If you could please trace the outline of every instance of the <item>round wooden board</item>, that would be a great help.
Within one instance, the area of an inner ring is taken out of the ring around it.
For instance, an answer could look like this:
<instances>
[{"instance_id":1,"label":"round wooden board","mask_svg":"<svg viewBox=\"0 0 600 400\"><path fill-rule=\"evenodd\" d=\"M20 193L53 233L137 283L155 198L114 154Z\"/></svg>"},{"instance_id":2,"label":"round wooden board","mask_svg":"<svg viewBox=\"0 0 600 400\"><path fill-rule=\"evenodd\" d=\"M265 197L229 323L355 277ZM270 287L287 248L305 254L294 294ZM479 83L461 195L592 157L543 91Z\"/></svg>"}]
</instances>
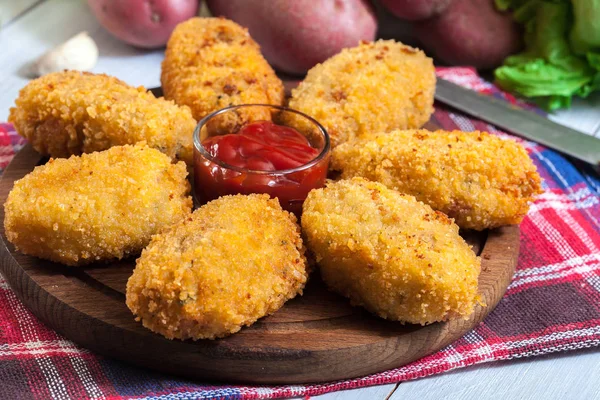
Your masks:
<instances>
[{"instance_id":1,"label":"round wooden board","mask_svg":"<svg viewBox=\"0 0 600 400\"><path fill-rule=\"evenodd\" d=\"M481 256L482 269L479 281L480 292L487 306L478 306L470 319L431 324L427 326L404 325L379 319L358 308L351 307L347 300L326 290L317 273L313 274L303 296L295 298L274 314L227 338L213 341L171 341L149 331L136 322L125 304L125 286L136 262L132 259L107 265L98 265L82 268L71 268L20 254L6 239L3 227L0 266L4 275L18 296L38 318L57 331L80 345L107 356L168 373L209 381L222 381L270 384L321 382L358 377L401 366L438 350L459 338L478 324L496 305L503 295L512 276L517 261L519 242L519 226L511 226L486 232L464 234L465 238ZM27 145L15 157L0 179L0 204L4 203L14 181L21 178L45 160ZM4 212L3 206L0 212L3 222Z\"/></svg>"}]
</instances>

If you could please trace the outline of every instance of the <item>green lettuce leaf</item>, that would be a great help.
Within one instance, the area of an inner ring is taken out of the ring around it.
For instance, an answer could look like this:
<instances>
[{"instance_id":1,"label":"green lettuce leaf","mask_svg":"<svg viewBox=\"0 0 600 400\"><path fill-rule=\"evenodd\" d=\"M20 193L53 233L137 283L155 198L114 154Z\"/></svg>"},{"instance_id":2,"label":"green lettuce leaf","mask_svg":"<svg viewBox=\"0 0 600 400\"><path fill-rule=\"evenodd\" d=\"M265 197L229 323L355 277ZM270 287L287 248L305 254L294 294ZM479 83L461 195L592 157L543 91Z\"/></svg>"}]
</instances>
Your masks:
<instances>
[{"instance_id":1,"label":"green lettuce leaf","mask_svg":"<svg viewBox=\"0 0 600 400\"><path fill-rule=\"evenodd\" d=\"M512 9L514 18L524 24L526 49L523 53L508 57L502 66L495 70L496 83L502 88L536 100L540 105L549 110L570 107L572 96L586 97L592 92L600 89L600 52L589 51L582 56L576 55L571 46L574 29L573 13L571 2L566 0L545 1L539 0L496 0L497 7L504 9ZM583 2L588 1L600 4L600 0L579 0ZM587 42L589 46L584 48L593 48L593 43ZM600 13L596 13L596 20L600 19ZM595 18L587 18L591 21Z\"/></svg>"},{"instance_id":2,"label":"green lettuce leaf","mask_svg":"<svg viewBox=\"0 0 600 400\"><path fill-rule=\"evenodd\" d=\"M570 45L574 53L578 55L584 55L589 52L594 51L600 51L600 0L572 0L573 7L574 23L569 36Z\"/></svg>"}]
</instances>

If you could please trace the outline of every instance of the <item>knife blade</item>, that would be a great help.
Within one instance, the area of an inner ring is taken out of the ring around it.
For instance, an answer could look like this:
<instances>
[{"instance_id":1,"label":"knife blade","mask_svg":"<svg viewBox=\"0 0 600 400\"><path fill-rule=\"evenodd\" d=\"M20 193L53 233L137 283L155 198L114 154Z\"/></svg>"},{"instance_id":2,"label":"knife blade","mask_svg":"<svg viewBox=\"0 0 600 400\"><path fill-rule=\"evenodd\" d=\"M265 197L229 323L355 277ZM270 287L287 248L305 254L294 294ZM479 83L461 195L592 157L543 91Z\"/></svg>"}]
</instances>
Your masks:
<instances>
[{"instance_id":1,"label":"knife blade","mask_svg":"<svg viewBox=\"0 0 600 400\"><path fill-rule=\"evenodd\" d=\"M600 166L600 139L556 123L544 117L496 98L467 89L443 79L438 79L435 96L436 100L512 133L554 149L573 157L589 163L596 167Z\"/></svg>"}]
</instances>

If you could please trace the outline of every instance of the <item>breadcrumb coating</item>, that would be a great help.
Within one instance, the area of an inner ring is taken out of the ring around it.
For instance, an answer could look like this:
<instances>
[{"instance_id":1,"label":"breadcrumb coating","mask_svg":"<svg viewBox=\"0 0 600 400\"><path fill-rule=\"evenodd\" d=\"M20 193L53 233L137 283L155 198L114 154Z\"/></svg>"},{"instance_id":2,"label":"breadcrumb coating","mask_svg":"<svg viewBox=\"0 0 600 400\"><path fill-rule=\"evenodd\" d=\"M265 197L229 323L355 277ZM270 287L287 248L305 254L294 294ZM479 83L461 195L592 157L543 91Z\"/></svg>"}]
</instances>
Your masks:
<instances>
[{"instance_id":1,"label":"breadcrumb coating","mask_svg":"<svg viewBox=\"0 0 600 400\"><path fill-rule=\"evenodd\" d=\"M149 242L152 235L190 215L192 205L186 167L183 161L173 165L167 156L141 143L134 146L116 146L105 151L71 157L67 159L52 159L45 165L36 167L33 171L15 183L4 206L5 214L4 225L7 238L22 253L72 266L79 266L98 261L108 261L138 254Z\"/></svg>"},{"instance_id":2,"label":"breadcrumb coating","mask_svg":"<svg viewBox=\"0 0 600 400\"><path fill-rule=\"evenodd\" d=\"M302 228L307 240L307 246L315 254L324 282L334 291L349 298L354 305L360 305L383 318L424 325L458 316L466 318L473 312L475 304L479 299L477 293L480 262L469 246L458 234L458 227L445 215L418 201L414 197L400 194L378 183L356 178L331 183L325 188L311 191L304 204Z\"/></svg>"},{"instance_id":3,"label":"breadcrumb coating","mask_svg":"<svg viewBox=\"0 0 600 400\"><path fill-rule=\"evenodd\" d=\"M188 218L164 233L154 236L151 243L143 252L127 285L126 300L129 308L145 327L170 339L213 339L229 335L282 307L284 303L302 292L308 277L304 246L300 234L300 229L293 214L282 210L278 202L267 195L252 194L221 197L199 208Z\"/></svg>"},{"instance_id":4,"label":"breadcrumb coating","mask_svg":"<svg viewBox=\"0 0 600 400\"><path fill-rule=\"evenodd\" d=\"M281 105L284 100L284 88L281 81L261 54L259 46L250 36L247 30L234 22L223 18L204 18L196 17L177 25L168 42L164 60L162 64L161 82L166 99L173 99L176 103L189 106L198 121L210 113L231 105L250 104L255 103ZM238 111L241 118L240 125L253 120L268 120L271 116L263 109Z\"/></svg>"},{"instance_id":5,"label":"breadcrumb coating","mask_svg":"<svg viewBox=\"0 0 600 400\"><path fill-rule=\"evenodd\" d=\"M292 90L292 96L289 103L290 107L308 114L324 125L331 137L333 147L344 142L371 132L384 132L396 129L418 128L426 123L433 112L433 102L436 80L433 62L421 51L391 40L379 40L373 43L363 43L356 47L347 49L311 69L304 80L296 89Z\"/></svg>"},{"instance_id":6,"label":"breadcrumb coating","mask_svg":"<svg viewBox=\"0 0 600 400\"><path fill-rule=\"evenodd\" d=\"M504 140L484 132L477 132L411 130L397 131L387 133L371 134L339 146L333 151L331 168L340 171L342 179L359 176L381 183L402 193L410 195L453 218L461 228L479 230L520 223L528 211L530 202L541 192L540 178L534 165L523 146L511 140Z\"/></svg>"},{"instance_id":7,"label":"breadcrumb coating","mask_svg":"<svg viewBox=\"0 0 600 400\"><path fill-rule=\"evenodd\" d=\"M105 150L113 146L131 144L144 141L151 147L160 150L174 160L182 160L191 166L193 159L192 137L196 122L187 107L179 107L171 101L156 98L143 87L132 87L116 78L101 74L73 71L66 71L46 75L32 81L23 88L15 102L17 106L10 109L9 121L13 123L18 133L27 139L39 153L56 157L64 157Z\"/></svg>"}]
</instances>

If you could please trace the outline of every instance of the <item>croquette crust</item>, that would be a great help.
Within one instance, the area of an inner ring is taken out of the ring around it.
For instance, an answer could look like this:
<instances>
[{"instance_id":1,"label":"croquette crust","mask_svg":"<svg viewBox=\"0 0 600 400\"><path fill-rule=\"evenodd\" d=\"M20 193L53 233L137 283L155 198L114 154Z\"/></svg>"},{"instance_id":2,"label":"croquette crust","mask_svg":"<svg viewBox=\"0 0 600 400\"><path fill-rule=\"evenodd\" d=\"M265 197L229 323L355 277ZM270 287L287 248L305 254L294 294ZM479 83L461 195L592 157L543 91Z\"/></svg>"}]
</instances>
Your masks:
<instances>
[{"instance_id":1,"label":"croquette crust","mask_svg":"<svg viewBox=\"0 0 600 400\"><path fill-rule=\"evenodd\" d=\"M144 141L151 147L160 150L174 160L182 160L191 166L193 159L192 135L196 122L188 108L178 106L171 101L155 97L143 87L132 87L116 78L101 74L73 71L66 71L46 75L32 81L23 88L15 102L16 106L10 109L9 122L13 123L18 133L27 139L39 153L56 157L64 157L105 150L113 146L131 144Z\"/></svg>"},{"instance_id":2,"label":"croquette crust","mask_svg":"<svg viewBox=\"0 0 600 400\"><path fill-rule=\"evenodd\" d=\"M45 165L36 167L33 171L15 183L6 200L4 225L7 238L22 253L72 266L79 266L98 261L110 261L139 253L149 242L152 235L188 216L191 211L192 201L189 195L190 185L186 179L187 169L183 162L172 164L170 158L158 151L141 143L134 146L117 146L105 151L71 157L67 159L52 159Z\"/></svg>"},{"instance_id":3,"label":"croquette crust","mask_svg":"<svg viewBox=\"0 0 600 400\"><path fill-rule=\"evenodd\" d=\"M284 100L284 88L282 83L260 52L259 46L250 36L247 30L234 22L223 18L204 18L196 17L177 25L168 42L161 72L161 81L165 97L173 100L178 104L186 105L190 107L195 118L199 120L210 113L231 105L250 104L268 104L281 105ZM256 110L241 116L247 121L259 119L270 119L268 114Z\"/></svg>"},{"instance_id":4,"label":"croquette crust","mask_svg":"<svg viewBox=\"0 0 600 400\"><path fill-rule=\"evenodd\" d=\"M251 194L221 197L197 209L191 216L162 234L156 235L137 261L136 267L127 284L126 302L129 308L145 327L170 339L214 339L232 334L279 309L286 301L301 293L308 278L304 247L295 215L282 210L277 200L269 199L268 195Z\"/></svg>"},{"instance_id":5,"label":"croquette crust","mask_svg":"<svg viewBox=\"0 0 600 400\"><path fill-rule=\"evenodd\" d=\"M528 211L529 205L541 191L540 178L534 165L523 146L512 140L505 140L485 132L477 132L411 130L397 131L367 135L339 146L333 150L331 168L341 172L341 178L362 177L379 182L402 193L408 194L453 218L461 228L479 230L520 223Z\"/></svg>"},{"instance_id":6,"label":"croquette crust","mask_svg":"<svg viewBox=\"0 0 600 400\"><path fill-rule=\"evenodd\" d=\"M290 107L308 114L324 125L330 135L333 147L344 142L371 132L384 132L396 129L418 128L426 123L433 112L433 101L436 80L433 62L421 51L391 40L380 40L373 43L363 43L356 47L343 50L338 54L312 68L298 87L294 89L289 103Z\"/></svg>"},{"instance_id":7,"label":"croquette crust","mask_svg":"<svg viewBox=\"0 0 600 400\"><path fill-rule=\"evenodd\" d=\"M334 291L349 298L354 305L360 305L383 318L424 325L458 316L466 318L473 312L478 297L477 292L480 260L458 233L458 227L445 215L418 201L414 197L400 194L378 183L355 178L331 183L325 188L311 191L305 202L301 221L308 248L314 253L324 282Z\"/></svg>"}]
</instances>

